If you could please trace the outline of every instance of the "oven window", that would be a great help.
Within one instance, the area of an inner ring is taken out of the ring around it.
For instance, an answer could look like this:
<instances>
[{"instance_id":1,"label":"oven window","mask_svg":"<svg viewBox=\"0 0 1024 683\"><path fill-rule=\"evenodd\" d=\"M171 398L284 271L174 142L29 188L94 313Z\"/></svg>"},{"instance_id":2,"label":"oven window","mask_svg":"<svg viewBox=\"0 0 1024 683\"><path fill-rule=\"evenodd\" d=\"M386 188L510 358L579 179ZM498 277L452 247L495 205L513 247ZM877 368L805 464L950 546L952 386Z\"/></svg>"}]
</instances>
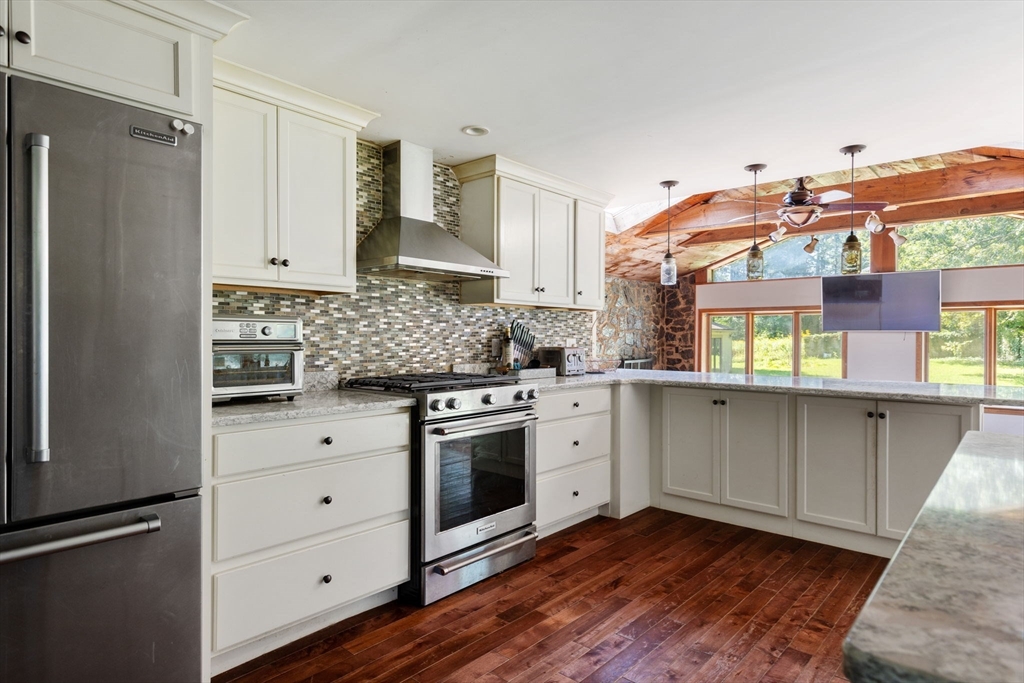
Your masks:
<instances>
[{"instance_id":1,"label":"oven window","mask_svg":"<svg viewBox=\"0 0 1024 683\"><path fill-rule=\"evenodd\" d=\"M293 383L294 371L294 354L288 351L282 352L227 352L213 353L213 378L214 388L251 387L270 385L289 385Z\"/></svg>"},{"instance_id":2,"label":"oven window","mask_svg":"<svg viewBox=\"0 0 1024 683\"><path fill-rule=\"evenodd\" d=\"M526 427L476 436L446 440L439 444L439 531L445 531L506 510L526 504Z\"/></svg>"}]
</instances>

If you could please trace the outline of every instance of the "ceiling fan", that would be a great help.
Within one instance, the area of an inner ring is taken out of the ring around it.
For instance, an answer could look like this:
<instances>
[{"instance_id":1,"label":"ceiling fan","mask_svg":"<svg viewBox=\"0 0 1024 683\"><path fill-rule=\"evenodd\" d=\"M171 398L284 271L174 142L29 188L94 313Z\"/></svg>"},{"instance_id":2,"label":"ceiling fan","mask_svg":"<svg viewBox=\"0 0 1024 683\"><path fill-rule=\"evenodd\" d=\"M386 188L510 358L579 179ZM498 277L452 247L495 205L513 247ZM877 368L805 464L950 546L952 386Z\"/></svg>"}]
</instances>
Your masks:
<instances>
[{"instance_id":1,"label":"ceiling fan","mask_svg":"<svg viewBox=\"0 0 1024 683\"><path fill-rule=\"evenodd\" d=\"M886 209L888 202L839 202L844 199L852 197L850 193L839 190L831 190L816 196L814 191L806 187L806 178L800 177L795 179L795 187L785 195L781 206L776 210L758 213L757 218L770 218L774 216L791 226L798 229L814 223L826 213L857 211L866 211L873 212ZM864 149L865 145L852 145L839 150L845 154L856 154ZM754 217L753 214L732 219L728 222L743 221Z\"/></svg>"}]
</instances>

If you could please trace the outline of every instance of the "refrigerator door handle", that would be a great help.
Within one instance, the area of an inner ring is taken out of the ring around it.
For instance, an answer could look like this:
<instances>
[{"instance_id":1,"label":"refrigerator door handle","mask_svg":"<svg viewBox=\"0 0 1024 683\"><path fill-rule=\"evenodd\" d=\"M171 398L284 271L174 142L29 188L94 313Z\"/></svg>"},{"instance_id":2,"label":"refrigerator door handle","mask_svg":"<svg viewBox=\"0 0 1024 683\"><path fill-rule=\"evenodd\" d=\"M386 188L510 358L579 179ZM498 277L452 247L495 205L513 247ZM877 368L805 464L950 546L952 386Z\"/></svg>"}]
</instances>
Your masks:
<instances>
[{"instance_id":1,"label":"refrigerator door handle","mask_svg":"<svg viewBox=\"0 0 1024 683\"><path fill-rule=\"evenodd\" d=\"M49 136L30 132L25 141L30 163L30 190L29 214L30 220L31 279L30 380L31 439L28 449L28 460L33 463L45 463L50 461L49 433L49 227L48 166Z\"/></svg>"},{"instance_id":2,"label":"refrigerator door handle","mask_svg":"<svg viewBox=\"0 0 1024 683\"><path fill-rule=\"evenodd\" d=\"M154 513L142 515L137 522L126 525L66 538L51 541L0 552L0 565L34 558L59 552L149 533L160 531L161 527L160 517Z\"/></svg>"}]
</instances>

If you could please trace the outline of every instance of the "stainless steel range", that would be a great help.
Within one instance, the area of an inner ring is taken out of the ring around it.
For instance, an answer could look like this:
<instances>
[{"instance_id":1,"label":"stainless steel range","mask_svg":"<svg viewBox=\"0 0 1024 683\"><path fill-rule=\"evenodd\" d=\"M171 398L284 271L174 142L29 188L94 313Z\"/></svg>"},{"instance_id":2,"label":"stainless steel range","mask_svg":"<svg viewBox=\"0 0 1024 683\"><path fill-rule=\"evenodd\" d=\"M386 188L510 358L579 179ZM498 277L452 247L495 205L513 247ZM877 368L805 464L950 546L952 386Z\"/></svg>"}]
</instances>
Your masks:
<instances>
[{"instance_id":1,"label":"stainless steel range","mask_svg":"<svg viewBox=\"0 0 1024 683\"><path fill-rule=\"evenodd\" d=\"M346 387L409 394L418 399L418 418L413 424L411 580L399 589L403 599L426 605L535 556L536 543L536 484L535 469L537 384L519 383L518 378L493 375L439 373L350 379Z\"/></svg>"}]
</instances>

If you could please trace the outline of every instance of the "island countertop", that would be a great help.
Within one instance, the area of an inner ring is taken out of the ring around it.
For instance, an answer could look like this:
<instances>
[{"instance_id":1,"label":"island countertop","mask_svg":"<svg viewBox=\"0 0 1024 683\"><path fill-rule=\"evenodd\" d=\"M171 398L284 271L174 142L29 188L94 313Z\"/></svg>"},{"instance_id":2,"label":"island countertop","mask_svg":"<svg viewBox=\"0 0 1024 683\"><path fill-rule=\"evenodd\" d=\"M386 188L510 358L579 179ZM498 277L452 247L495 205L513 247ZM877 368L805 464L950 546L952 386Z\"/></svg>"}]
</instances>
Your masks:
<instances>
[{"instance_id":1,"label":"island countertop","mask_svg":"<svg viewBox=\"0 0 1024 683\"><path fill-rule=\"evenodd\" d=\"M542 392L606 385L633 383L724 390L740 390L809 395L969 405L1018 406L1024 405L1024 388L975 385L961 385L915 382L876 381L780 376L770 376L647 370L616 370L597 374L537 380Z\"/></svg>"},{"instance_id":2,"label":"island countertop","mask_svg":"<svg viewBox=\"0 0 1024 683\"><path fill-rule=\"evenodd\" d=\"M961 681L982 683L1024 681L1024 437L969 431L950 461L914 523L850 631L844 644L844 670L852 683L935 682Z\"/></svg>"}]
</instances>

